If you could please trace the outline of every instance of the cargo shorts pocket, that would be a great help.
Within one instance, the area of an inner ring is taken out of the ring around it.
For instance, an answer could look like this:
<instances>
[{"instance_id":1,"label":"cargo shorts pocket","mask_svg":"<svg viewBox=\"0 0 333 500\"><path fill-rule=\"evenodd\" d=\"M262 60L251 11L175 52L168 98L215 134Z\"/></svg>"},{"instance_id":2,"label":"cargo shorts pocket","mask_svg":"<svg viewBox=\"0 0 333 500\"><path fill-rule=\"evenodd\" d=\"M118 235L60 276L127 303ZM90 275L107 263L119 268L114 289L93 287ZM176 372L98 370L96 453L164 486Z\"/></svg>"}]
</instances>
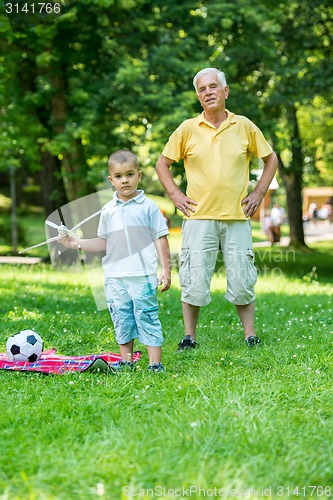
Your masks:
<instances>
[{"instance_id":1,"label":"cargo shorts pocket","mask_svg":"<svg viewBox=\"0 0 333 500\"><path fill-rule=\"evenodd\" d=\"M124 322L124 321L116 306L112 303L108 302L108 307L115 330L116 329L121 326Z\"/></svg>"},{"instance_id":2,"label":"cargo shorts pocket","mask_svg":"<svg viewBox=\"0 0 333 500\"><path fill-rule=\"evenodd\" d=\"M255 265L255 257L254 253L252 249L248 249L247 252L247 271L246 273L247 279L246 281L247 287L254 287L257 281L257 275L258 277L257 269Z\"/></svg>"},{"instance_id":3,"label":"cargo shorts pocket","mask_svg":"<svg viewBox=\"0 0 333 500\"><path fill-rule=\"evenodd\" d=\"M190 284L190 253L189 248L182 248L180 256L180 260L179 279L180 285L183 287L189 284Z\"/></svg>"},{"instance_id":4,"label":"cargo shorts pocket","mask_svg":"<svg viewBox=\"0 0 333 500\"><path fill-rule=\"evenodd\" d=\"M147 323L155 324L159 321L158 316L158 306L151 306L153 307L143 309L141 317L142 320L149 322Z\"/></svg>"}]
</instances>

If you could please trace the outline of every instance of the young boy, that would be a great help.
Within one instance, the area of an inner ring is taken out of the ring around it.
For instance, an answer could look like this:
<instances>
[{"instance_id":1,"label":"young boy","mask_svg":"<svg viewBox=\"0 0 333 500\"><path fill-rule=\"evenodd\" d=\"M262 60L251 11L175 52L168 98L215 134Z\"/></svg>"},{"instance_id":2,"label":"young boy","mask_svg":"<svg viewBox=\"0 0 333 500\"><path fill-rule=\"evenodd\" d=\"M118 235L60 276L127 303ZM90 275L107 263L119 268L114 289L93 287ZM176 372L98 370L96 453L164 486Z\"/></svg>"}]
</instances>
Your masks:
<instances>
[{"instance_id":1,"label":"young boy","mask_svg":"<svg viewBox=\"0 0 333 500\"><path fill-rule=\"evenodd\" d=\"M171 284L170 255L167 237L169 232L162 214L157 205L145 196L143 191L137 188L142 175L136 155L128 150L120 150L110 155L108 163L108 178L116 191L112 200L103 207L101 214L96 238L78 240L67 235L58 239L67 248L80 249L90 252L106 251L102 264L105 277L105 291L107 303L114 325L117 341L120 347L121 361L120 366L132 366L134 338L146 345L149 359L148 371L157 372L165 371L161 361L161 347L163 340L161 326L158 316L157 286L162 285L160 292L168 290ZM157 255L161 265L161 273L157 279Z\"/></svg>"}]
</instances>

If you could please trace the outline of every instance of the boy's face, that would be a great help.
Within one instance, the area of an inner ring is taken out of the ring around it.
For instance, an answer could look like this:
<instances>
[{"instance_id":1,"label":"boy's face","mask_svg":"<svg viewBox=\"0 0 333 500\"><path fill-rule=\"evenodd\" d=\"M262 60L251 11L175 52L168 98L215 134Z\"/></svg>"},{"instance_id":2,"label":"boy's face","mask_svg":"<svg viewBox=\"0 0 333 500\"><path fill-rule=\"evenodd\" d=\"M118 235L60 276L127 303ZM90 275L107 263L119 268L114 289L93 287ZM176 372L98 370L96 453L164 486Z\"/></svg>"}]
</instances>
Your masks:
<instances>
[{"instance_id":1,"label":"boy's face","mask_svg":"<svg viewBox=\"0 0 333 500\"><path fill-rule=\"evenodd\" d=\"M126 201L136 196L137 194L137 188L142 176L142 173L133 162L124 162L126 163L113 164L111 165L108 178L116 190L118 194L119 199Z\"/></svg>"}]
</instances>

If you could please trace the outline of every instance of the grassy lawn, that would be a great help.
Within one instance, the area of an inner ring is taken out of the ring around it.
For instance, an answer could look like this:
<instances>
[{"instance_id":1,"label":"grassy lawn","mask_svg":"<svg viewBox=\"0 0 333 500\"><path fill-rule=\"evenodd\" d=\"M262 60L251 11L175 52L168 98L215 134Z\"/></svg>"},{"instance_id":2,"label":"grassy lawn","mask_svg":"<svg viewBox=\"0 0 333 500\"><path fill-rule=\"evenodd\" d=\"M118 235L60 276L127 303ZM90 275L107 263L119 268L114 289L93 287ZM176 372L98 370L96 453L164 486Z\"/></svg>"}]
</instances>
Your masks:
<instances>
[{"instance_id":1,"label":"grassy lawn","mask_svg":"<svg viewBox=\"0 0 333 500\"><path fill-rule=\"evenodd\" d=\"M333 450L332 381L333 345L332 304L332 246L322 242L313 253L288 255L286 249L258 249L257 262L261 270L257 287L256 330L263 342L261 348L248 351L242 340L242 330L234 308L223 299L225 283L222 267L213 277L211 305L202 309L198 331L199 348L192 352L179 353L175 350L183 332L178 275L174 272L172 289L160 296L160 316L165 336L163 360L167 370L165 374L150 374L146 372L147 356L140 343L135 346L144 352L136 372L116 375L96 374L67 374L60 377L0 371L0 389L3 397L0 433L2 448L0 456L0 499L81 499L154 498L153 494L162 498L212 497L215 487L218 497L247 498L287 498L299 496L305 498L333 497L332 455ZM8 336L21 329L32 328L42 335L47 348L55 346L60 354L75 355L118 350L107 310L97 311L84 273L64 273L43 264L33 267L1 266L0 296L2 325L0 337L0 348L3 352Z\"/></svg>"}]
</instances>

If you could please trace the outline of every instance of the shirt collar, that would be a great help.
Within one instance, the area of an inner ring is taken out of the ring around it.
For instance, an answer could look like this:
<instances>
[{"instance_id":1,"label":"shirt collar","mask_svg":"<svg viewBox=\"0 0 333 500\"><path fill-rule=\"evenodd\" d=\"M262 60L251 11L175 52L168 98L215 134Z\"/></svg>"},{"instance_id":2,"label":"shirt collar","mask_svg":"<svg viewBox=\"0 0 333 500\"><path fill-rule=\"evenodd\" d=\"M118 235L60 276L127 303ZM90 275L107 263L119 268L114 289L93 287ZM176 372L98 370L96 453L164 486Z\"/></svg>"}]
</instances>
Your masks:
<instances>
[{"instance_id":1,"label":"shirt collar","mask_svg":"<svg viewBox=\"0 0 333 500\"><path fill-rule=\"evenodd\" d=\"M228 115L226 119L221 125L224 124L224 128L227 124L228 125L231 123L236 123L237 119L235 114L226 109L225 112L226 110L227 115ZM197 117L198 121L198 124L206 123L207 125L212 126L212 124L205 119L204 112L203 112Z\"/></svg>"},{"instance_id":2,"label":"shirt collar","mask_svg":"<svg viewBox=\"0 0 333 500\"><path fill-rule=\"evenodd\" d=\"M124 201L119 199L117 191L115 191L113 197L114 205L118 204L116 203L123 204L127 204L132 202L141 203L143 202L145 198L144 191L142 190L138 190L138 195L133 198L132 198L125 202Z\"/></svg>"}]
</instances>

